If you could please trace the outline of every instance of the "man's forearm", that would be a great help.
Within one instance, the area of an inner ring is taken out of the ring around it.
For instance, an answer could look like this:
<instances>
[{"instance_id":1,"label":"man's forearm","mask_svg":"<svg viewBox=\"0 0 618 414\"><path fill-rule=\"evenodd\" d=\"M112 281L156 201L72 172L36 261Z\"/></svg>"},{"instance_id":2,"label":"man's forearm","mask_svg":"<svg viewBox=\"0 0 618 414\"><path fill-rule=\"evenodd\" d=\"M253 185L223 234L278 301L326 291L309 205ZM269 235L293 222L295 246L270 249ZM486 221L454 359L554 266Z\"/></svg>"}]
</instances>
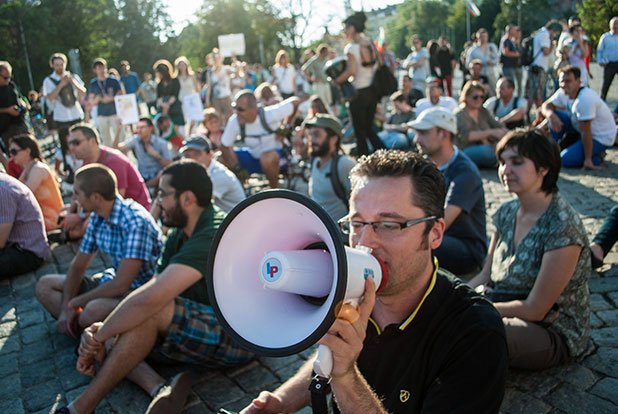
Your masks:
<instances>
[{"instance_id":1,"label":"man's forearm","mask_svg":"<svg viewBox=\"0 0 618 414\"><path fill-rule=\"evenodd\" d=\"M333 378L331 382L334 397L339 409L342 414L351 413L379 413L387 414L386 410L371 387L368 384L356 366L351 372L339 378Z\"/></svg>"},{"instance_id":2,"label":"man's forearm","mask_svg":"<svg viewBox=\"0 0 618 414\"><path fill-rule=\"evenodd\" d=\"M70 267L66 277L63 290L62 303L61 307L64 308L68 303L72 299L78 294L84 275L85 269L80 266L76 265L74 259L74 263Z\"/></svg>"},{"instance_id":3,"label":"man's forearm","mask_svg":"<svg viewBox=\"0 0 618 414\"><path fill-rule=\"evenodd\" d=\"M285 407L285 412L295 412L310 404L310 398L309 385L311 381L312 375L313 360L315 359L315 353L307 362L305 362L294 376L289 379L273 392L274 394L280 397Z\"/></svg>"},{"instance_id":4,"label":"man's forearm","mask_svg":"<svg viewBox=\"0 0 618 414\"><path fill-rule=\"evenodd\" d=\"M130 283L128 286L120 280L115 279L102 284L93 289L86 292L70 300L71 305L75 307L85 307L88 302L98 298L116 298L122 295L128 291L130 287Z\"/></svg>"}]
</instances>

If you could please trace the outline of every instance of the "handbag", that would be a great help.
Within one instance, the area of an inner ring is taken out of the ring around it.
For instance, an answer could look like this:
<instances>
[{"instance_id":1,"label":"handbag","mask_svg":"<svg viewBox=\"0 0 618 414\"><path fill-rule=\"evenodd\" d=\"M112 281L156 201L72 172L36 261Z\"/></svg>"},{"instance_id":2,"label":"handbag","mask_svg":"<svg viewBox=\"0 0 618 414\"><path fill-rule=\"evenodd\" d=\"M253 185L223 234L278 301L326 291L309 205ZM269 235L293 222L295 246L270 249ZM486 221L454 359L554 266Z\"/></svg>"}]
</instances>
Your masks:
<instances>
[{"instance_id":1,"label":"handbag","mask_svg":"<svg viewBox=\"0 0 618 414\"><path fill-rule=\"evenodd\" d=\"M372 82L372 85L379 99L385 96L389 96L393 93L398 90L398 82L394 75L391 71L388 66L386 66L382 57L375 47L374 43L371 42L372 47L377 57L378 67L374 74Z\"/></svg>"}]
</instances>

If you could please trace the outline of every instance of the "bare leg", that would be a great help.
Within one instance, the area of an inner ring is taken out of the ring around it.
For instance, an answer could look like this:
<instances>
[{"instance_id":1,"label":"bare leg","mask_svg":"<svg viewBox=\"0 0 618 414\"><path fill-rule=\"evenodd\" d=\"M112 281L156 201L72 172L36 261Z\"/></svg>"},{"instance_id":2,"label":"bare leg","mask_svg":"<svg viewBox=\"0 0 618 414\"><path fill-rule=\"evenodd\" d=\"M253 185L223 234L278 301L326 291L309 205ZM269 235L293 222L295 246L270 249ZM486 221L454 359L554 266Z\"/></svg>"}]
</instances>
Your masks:
<instances>
[{"instance_id":1,"label":"bare leg","mask_svg":"<svg viewBox=\"0 0 618 414\"><path fill-rule=\"evenodd\" d=\"M100 298L89 301L83 311L79 316L79 326L83 329L93 324L93 323L102 321L110 314L120 301L119 299L105 298Z\"/></svg>"},{"instance_id":2,"label":"bare leg","mask_svg":"<svg viewBox=\"0 0 618 414\"><path fill-rule=\"evenodd\" d=\"M129 375L145 358L154 346L158 333L165 333L171 322L173 314L173 302L169 302L162 311L135 328L120 335L118 339L104 361L100 369L88 387L72 404L77 413L88 413L93 412L99 403L121 380ZM134 379L140 386L139 369Z\"/></svg>"},{"instance_id":3,"label":"bare leg","mask_svg":"<svg viewBox=\"0 0 618 414\"><path fill-rule=\"evenodd\" d=\"M49 274L41 277L41 278L37 283L35 289L35 294L38 300L45 309L53 316L57 319L60 313L60 309L62 302L64 283L66 279L66 275L62 274Z\"/></svg>"},{"instance_id":4,"label":"bare leg","mask_svg":"<svg viewBox=\"0 0 618 414\"><path fill-rule=\"evenodd\" d=\"M274 150L269 152L263 153L260 157L260 162L262 170L265 174L271 188L278 188L279 172L279 155Z\"/></svg>"}]
</instances>

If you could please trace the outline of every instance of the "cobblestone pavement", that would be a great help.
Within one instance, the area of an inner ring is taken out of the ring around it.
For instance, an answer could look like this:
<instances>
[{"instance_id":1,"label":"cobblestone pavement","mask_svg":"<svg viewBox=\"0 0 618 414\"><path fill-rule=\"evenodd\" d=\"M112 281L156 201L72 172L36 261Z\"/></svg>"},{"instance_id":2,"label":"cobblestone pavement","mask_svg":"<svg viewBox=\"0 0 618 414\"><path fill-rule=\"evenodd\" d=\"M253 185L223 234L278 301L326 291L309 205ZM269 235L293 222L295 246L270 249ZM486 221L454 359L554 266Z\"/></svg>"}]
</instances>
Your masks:
<instances>
[{"instance_id":1,"label":"cobblestone pavement","mask_svg":"<svg viewBox=\"0 0 618 414\"><path fill-rule=\"evenodd\" d=\"M0 414L49 413L73 399L89 383L89 378L79 375L74 368L76 360L74 352L76 342L56 333L54 321L34 299L34 284L41 275L49 273L65 273L77 249L76 243L54 247L52 258L34 273L0 281ZM510 371L506 395L502 407L503 413L618 413L618 252L615 247L606 259L606 264L590 281L593 332L591 354L582 361L536 373ZM282 358L262 358L240 368L223 371L199 372L184 413L215 413L221 406L233 411L244 407L261 389L272 389L290 376L309 355L310 350L298 355ZM595 233L608 210L618 202L618 147L608 151L605 168L593 173L576 170L563 170L559 183L561 193L579 211L590 236ZM122 381L98 407L97 413L142 413L150 400L143 391L127 381ZM510 197L500 185L495 171L483 171L488 217L493 214L499 205ZM110 266L109 259L99 255L88 270L93 273ZM164 376L169 377L179 369L157 366Z\"/></svg>"}]
</instances>

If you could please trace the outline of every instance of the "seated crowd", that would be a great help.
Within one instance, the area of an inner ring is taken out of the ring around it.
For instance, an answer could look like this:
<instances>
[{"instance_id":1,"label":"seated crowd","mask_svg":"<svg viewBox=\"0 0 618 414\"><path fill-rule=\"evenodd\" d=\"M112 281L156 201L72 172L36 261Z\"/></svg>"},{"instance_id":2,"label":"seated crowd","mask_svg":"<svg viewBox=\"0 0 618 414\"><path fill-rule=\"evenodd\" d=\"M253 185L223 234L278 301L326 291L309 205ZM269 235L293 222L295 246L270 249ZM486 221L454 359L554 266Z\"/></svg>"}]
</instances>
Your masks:
<instances>
[{"instance_id":1,"label":"seated crowd","mask_svg":"<svg viewBox=\"0 0 618 414\"><path fill-rule=\"evenodd\" d=\"M298 71L281 50L271 73L235 60L228 66L217 49L207 56L208 69L196 76L186 58L157 61L153 66L156 82L147 76L142 84L124 60L119 79L109 74L105 59L95 59L90 86L66 70L67 57L55 53L50 60L52 71L42 90L53 103L59 145L55 168L48 167L38 142L27 129L16 126L7 140L12 176L0 171L0 277L11 277L38 269L50 255L49 244L74 240L81 244L66 273L42 275L36 285L36 298L57 321L57 331L79 340L77 370L94 378L60 413L90 413L123 378L133 381L152 398L147 413L181 413L193 378L186 371L166 380L145 360L192 364L210 368L234 367L256 358L225 332L210 303L206 283L208 253L226 214L246 198L250 174L260 174L270 188L277 188L290 163L307 162L309 194L341 228L342 240L351 247L367 246L388 270L388 282L377 293L369 277L356 320L338 319L319 343L331 347L334 362L331 383L335 406L342 412L421 412L498 412L502 401L508 367L540 370L580 358L589 350L590 314L587 279L617 240L618 208L614 208L591 245L579 215L559 193L557 183L561 167L597 169L616 138L616 122L604 101L583 82L579 66L563 66L559 72L559 89L537 107L536 128L529 128L531 101L516 94L516 78L504 76L493 79L496 48L481 29L468 54L469 70L458 101L452 98L452 53L445 37L435 44L446 57L439 78L430 76L429 55L416 35L400 88L381 103L370 82L377 66L367 65L361 49L367 43L362 12L345 20L346 55L351 65L336 79L327 80L322 71L331 49L325 44ZM243 412L293 412L310 403L309 383L312 369L311 360L276 390L261 392ZM497 168L501 184L516 198L503 204L493 216L494 232L487 238L485 193L479 168ZM149 109L131 130L120 123L113 104L115 94L137 93ZM191 121L180 103L187 95L205 92L203 122ZM347 122L336 97L351 76L357 94L349 99ZM91 275L89 267L98 251L111 257L112 267ZM309 79L314 96L310 99L299 92L300 79ZM63 203L60 181L71 185L73 196L68 204ZM11 74L9 62L0 62L0 78Z\"/></svg>"}]
</instances>

